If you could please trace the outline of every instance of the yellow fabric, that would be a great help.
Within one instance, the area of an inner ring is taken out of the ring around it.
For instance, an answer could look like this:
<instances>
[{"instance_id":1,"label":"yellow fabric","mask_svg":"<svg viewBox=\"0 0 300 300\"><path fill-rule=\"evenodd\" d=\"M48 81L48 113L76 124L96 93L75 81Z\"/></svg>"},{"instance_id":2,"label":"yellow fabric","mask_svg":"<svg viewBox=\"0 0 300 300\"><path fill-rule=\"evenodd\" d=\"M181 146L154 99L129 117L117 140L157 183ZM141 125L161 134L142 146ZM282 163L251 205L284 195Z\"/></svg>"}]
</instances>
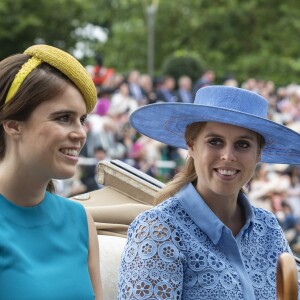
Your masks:
<instances>
[{"instance_id":1,"label":"yellow fabric","mask_svg":"<svg viewBox=\"0 0 300 300\"><path fill-rule=\"evenodd\" d=\"M43 62L39 59L35 57L31 57L26 63L24 63L19 71L16 75L11 85L6 98L5 103L6 103L14 96L25 79L32 70L42 63Z\"/></svg>"},{"instance_id":2,"label":"yellow fabric","mask_svg":"<svg viewBox=\"0 0 300 300\"><path fill-rule=\"evenodd\" d=\"M87 109L87 113L92 111L96 103L97 99L97 93L96 88L89 73L86 70L74 57L66 52L54 47L47 45L34 45L25 50L24 53L38 58L59 70L69 78L77 87L81 92L84 98L86 105Z\"/></svg>"}]
</instances>

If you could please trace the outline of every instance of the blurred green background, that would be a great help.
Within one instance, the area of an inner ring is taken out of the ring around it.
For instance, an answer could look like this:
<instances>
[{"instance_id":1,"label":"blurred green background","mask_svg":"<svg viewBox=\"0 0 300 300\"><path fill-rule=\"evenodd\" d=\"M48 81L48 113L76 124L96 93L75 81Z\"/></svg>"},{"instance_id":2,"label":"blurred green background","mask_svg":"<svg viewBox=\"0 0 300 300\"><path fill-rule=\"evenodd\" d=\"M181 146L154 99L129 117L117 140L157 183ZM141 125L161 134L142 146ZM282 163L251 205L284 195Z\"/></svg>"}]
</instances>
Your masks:
<instances>
[{"instance_id":1,"label":"blurred green background","mask_svg":"<svg viewBox=\"0 0 300 300\"><path fill-rule=\"evenodd\" d=\"M45 43L59 47L75 55L84 65L95 64L95 53L101 53L104 58L104 64L126 74L131 68L157 75L172 73L177 77L187 69L194 80L201 75L199 70L213 69L221 82L225 76L233 76L240 82L250 77L266 80L272 80L279 86L298 81L300 73L300 2L296 0L182 0L178 1L166 0L55 0L0 0L0 59L23 50L34 43Z\"/></svg>"}]
</instances>

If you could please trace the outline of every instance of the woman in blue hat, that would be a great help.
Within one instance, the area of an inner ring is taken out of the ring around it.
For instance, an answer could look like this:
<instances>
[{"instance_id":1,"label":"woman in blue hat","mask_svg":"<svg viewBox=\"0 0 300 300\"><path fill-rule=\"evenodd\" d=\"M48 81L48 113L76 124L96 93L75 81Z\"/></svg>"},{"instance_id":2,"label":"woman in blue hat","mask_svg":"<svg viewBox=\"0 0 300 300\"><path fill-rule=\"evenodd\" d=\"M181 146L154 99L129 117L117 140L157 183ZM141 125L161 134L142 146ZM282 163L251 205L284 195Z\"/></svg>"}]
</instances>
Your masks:
<instances>
[{"instance_id":1,"label":"woman in blue hat","mask_svg":"<svg viewBox=\"0 0 300 300\"><path fill-rule=\"evenodd\" d=\"M139 215L130 226L128 233L128 239L122 258L119 279L119 299L247 299L276 299L276 266L279 255L284 252L291 252L280 226L272 213L251 205L243 188L250 180L258 162L293 164L300 164L300 134L267 119L268 104L264 98L255 93L239 88L223 86L208 86L200 89L197 93L193 104L181 103L161 103L141 107L132 114L130 120L133 127L146 136L176 147L188 149L188 158L185 166L161 191L157 198L159 205Z\"/></svg>"}]
</instances>

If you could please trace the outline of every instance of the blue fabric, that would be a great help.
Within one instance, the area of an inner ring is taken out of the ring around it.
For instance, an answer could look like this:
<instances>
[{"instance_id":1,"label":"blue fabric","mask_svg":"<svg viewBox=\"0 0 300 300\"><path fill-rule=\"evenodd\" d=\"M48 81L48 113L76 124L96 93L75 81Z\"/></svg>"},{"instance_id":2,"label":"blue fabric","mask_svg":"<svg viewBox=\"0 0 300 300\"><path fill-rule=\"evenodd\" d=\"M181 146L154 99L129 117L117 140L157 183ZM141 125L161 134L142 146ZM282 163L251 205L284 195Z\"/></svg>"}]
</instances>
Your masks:
<instances>
[{"instance_id":1,"label":"blue fabric","mask_svg":"<svg viewBox=\"0 0 300 300\"><path fill-rule=\"evenodd\" d=\"M94 299L94 294L88 270L88 229L86 213L81 205L72 201L47 192L44 199L39 205L32 207L21 207L13 204L0 195L0 300L55 300Z\"/></svg>"},{"instance_id":2,"label":"blue fabric","mask_svg":"<svg viewBox=\"0 0 300 300\"><path fill-rule=\"evenodd\" d=\"M128 241L125 247L122 257L119 276L119 290L118 299L170 299L197 300L202 299L225 300L242 299L249 300L276 299L276 265L278 256L283 252L291 252L279 225L273 214L262 209L252 207L245 196L241 194L238 199L244 210L246 217L246 223L238 235L234 237L229 229L216 217L190 183L173 197L154 208L139 215L130 226L128 233Z\"/></svg>"}]
</instances>

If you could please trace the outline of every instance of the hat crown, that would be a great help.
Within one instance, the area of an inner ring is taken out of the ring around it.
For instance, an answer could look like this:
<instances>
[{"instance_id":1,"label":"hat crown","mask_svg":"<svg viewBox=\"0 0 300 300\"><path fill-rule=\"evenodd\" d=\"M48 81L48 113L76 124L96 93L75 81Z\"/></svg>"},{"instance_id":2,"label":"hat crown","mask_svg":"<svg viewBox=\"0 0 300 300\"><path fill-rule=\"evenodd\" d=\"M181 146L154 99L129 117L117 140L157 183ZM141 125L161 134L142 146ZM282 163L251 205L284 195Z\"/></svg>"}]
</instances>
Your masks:
<instances>
[{"instance_id":1,"label":"hat crown","mask_svg":"<svg viewBox=\"0 0 300 300\"><path fill-rule=\"evenodd\" d=\"M266 118L268 110L268 102L262 97L256 93L248 91L238 88L234 87L222 86L207 86L207 87L200 88L196 94L194 104L226 109L231 110L240 111L238 112L254 115L261 118Z\"/></svg>"}]
</instances>

